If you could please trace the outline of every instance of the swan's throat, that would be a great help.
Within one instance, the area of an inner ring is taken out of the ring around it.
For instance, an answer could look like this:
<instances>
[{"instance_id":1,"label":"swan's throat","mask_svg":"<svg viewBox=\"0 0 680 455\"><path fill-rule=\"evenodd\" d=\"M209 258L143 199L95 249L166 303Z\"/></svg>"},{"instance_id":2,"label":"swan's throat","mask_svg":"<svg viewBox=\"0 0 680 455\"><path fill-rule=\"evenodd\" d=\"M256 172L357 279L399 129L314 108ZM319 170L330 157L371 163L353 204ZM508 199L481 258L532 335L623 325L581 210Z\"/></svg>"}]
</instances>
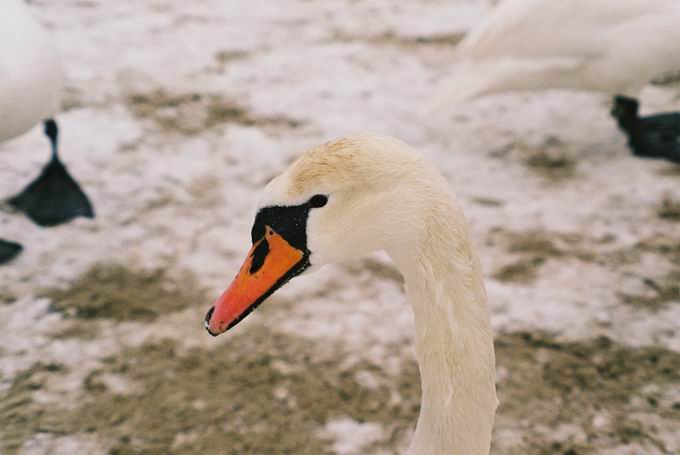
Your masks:
<instances>
[{"instance_id":1,"label":"swan's throat","mask_svg":"<svg viewBox=\"0 0 680 455\"><path fill-rule=\"evenodd\" d=\"M457 229L458 238L446 232L432 232L407 255L392 255L403 274L406 282L406 291L414 311L416 330L416 349L422 385L421 412L409 455L485 455L489 453L492 425L497 402L495 390L495 363L492 332L482 278L477 259L473 254L466 229Z\"/></svg>"}]
</instances>

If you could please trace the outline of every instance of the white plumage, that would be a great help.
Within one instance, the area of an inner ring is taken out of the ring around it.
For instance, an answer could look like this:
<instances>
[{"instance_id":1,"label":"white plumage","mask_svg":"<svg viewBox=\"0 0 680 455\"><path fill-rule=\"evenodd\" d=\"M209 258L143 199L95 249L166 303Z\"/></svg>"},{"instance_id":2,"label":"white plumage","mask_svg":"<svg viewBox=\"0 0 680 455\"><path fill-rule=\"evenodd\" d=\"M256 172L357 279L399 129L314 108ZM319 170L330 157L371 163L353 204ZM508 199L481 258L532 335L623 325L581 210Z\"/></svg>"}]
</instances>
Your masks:
<instances>
[{"instance_id":1,"label":"white plumage","mask_svg":"<svg viewBox=\"0 0 680 455\"><path fill-rule=\"evenodd\" d=\"M513 90L531 90L545 88L560 88L593 91L636 97L643 86L656 77L680 69L680 1L674 0L505 0L477 27L461 42L457 50L458 63L451 89L457 98Z\"/></svg>"},{"instance_id":2,"label":"white plumage","mask_svg":"<svg viewBox=\"0 0 680 455\"><path fill-rule=\"evenodd\" d=\"M39 123L54 116L60 109L63 80L63 71L58 53L52 37L32 16L28 7L22 0L3 0L0 9L0 142L6 141L24 133Z\"/></svg>"}]
</instances>

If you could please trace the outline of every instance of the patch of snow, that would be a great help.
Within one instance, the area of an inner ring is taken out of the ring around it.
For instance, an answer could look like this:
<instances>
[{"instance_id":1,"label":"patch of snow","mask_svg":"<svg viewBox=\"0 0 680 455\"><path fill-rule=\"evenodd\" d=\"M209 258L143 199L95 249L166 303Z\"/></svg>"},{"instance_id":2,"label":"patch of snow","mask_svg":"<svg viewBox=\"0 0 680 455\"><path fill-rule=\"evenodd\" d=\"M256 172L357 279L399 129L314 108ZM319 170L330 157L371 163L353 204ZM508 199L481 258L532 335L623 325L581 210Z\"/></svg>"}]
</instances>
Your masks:
<instances>
[{"instance_id":1,"label":"patch of snow","mask_svg":"<svg viewBox=\"0 0 680 455\"><path fill-rule=\"evenodd\" d=\"M383 438L383 428L381 424L368 422L360 423L348 418L328 421L320 433L320 437L334 441L331 447L337 455L357 455L361 453L363 449L367 447L371 444Z\"/></svg>"}]
</instances>

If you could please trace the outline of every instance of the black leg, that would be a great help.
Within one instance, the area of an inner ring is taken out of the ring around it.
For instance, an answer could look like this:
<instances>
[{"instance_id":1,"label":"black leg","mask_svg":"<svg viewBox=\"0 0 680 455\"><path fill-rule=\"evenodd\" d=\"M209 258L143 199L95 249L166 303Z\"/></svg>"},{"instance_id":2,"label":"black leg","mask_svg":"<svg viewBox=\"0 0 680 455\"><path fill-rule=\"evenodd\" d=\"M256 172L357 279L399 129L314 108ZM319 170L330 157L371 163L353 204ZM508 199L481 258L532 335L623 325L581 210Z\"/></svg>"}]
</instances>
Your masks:
<instances>
[{"instance_id":1,"label":"black leg","mask_svg":"<svg viewBox=\"0 0 680 455\"><path fill-rule=\"evenodd\" d=\"M628 134L632 129L637 121L639 109L639 103L637 100L623 96L616 96L614 99L614 105L611 112L612 116L616 119L619 126L622 130Z\"/></svg>"},{"instance_id":2,"label":"black leg","mask_svg":"<svg viewBox=\"0 0 680 455\"><path fill-rule=\"evenodd\" d=\"M7 263L16 257L23 249L21 245L17 243L13 242L7 241L0 239L0 265Z\"/></svg>"},{"instance_id":3,"label":"black leg","mask_svg":"<svg viewBox=\"0 0 680 455\"><path fill-rule=\"evenodd\" d=\"M44 131L50 142L52 153L51 160L43 169L40 175L33 181L19 194L9 200L9 204L18 210L23 212L38 225L45 226L53 226L67 222L79 216L93 218L95 213L88 198L60 160L58 154L58 126L54 120L50 119L44 122Z\"/></svg>"},{"instance_id":4,"label":"black leg","mask_svg":"<svg viewBox=\"0 0 680 455\"><path fill-rule=\"evenodd\" d=\"M53 119L49 119L44 122L44 133L48 138L50 142L52 153L53 156L57 156L58 152L58 133L59 135L58 124Z\"/></svg>"}]
</instances>

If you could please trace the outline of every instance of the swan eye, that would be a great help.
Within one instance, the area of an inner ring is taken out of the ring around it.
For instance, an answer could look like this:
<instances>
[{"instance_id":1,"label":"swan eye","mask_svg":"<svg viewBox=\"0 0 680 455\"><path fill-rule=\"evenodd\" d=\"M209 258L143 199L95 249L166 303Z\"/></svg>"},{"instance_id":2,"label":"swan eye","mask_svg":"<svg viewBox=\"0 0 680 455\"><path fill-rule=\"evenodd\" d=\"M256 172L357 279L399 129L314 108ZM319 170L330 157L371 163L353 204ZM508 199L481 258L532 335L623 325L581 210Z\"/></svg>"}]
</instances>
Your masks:
<instances>
[{"instance_id":1,"label":"swan eye","mask_svg":"<svg viewBox=\"0 0 680 455\"><path fill-rule=\"evenodd\" d=\"M309 205L313 208L317 208L322 207L326 205L328 201L328 197L324 195L320 194L317 194L312 197L309 201Z\"/></svg>"}]
</instances>

